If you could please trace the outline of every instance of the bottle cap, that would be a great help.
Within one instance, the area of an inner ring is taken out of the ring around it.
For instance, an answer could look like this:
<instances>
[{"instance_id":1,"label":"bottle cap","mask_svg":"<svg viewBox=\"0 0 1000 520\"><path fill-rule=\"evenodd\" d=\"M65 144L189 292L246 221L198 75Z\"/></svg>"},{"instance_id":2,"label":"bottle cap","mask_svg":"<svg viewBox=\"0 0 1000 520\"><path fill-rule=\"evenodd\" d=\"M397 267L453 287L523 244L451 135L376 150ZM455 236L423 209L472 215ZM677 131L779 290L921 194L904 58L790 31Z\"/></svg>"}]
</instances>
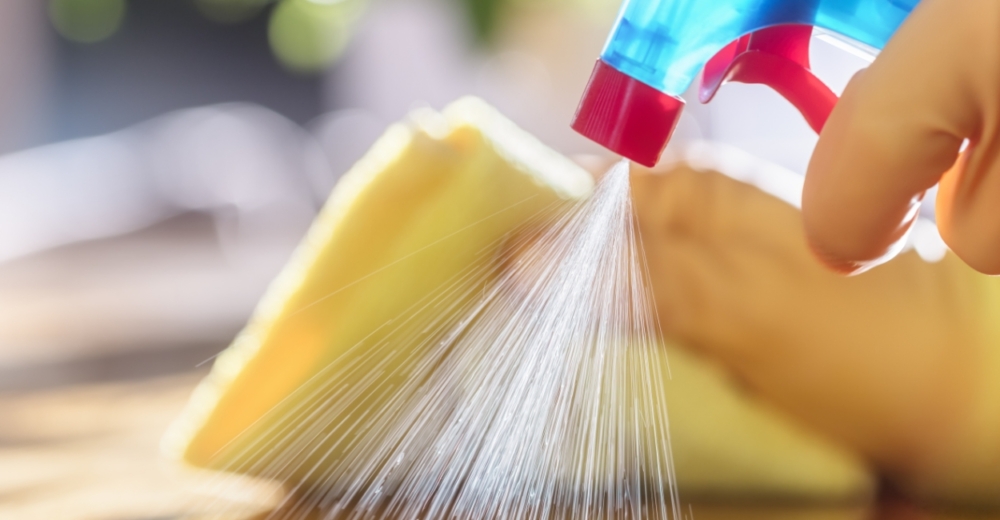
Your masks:
<instances>
[{"instance_id":1,"label":"bottle cap","mask_svg":"<svg viewBox=\"0 0 1000 520\"><path fill-rule=\"evenodd\" d=\"M574 130L612 151L649 168L655 165L669 140L684 107L684 100L665 93L635 79L609 65L602 60L598 59L571 126Z\"/></svg>"}]
</instances>

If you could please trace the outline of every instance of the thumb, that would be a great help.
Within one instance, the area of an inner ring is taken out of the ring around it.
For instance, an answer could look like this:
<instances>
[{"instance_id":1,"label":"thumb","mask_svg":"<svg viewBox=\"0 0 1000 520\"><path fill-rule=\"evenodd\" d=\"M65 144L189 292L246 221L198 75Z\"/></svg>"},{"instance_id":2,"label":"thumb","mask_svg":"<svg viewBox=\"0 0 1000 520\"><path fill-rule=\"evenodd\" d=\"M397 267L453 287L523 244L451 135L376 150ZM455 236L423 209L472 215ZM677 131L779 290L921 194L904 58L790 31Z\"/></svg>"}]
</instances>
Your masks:
<instances>
[{"instance_id":1,"label":"thumb","mask_svg":"<svg viewBox=\"0 0 1000 520\"><path fill-rule=\"evenodd\" d=\"M919 4L869 69L861 72L850 82L824 129L810 163L803 191L803 219L812 248L827 265L843 272L859 272L893 256L915 217L924 192L936 184L956 161L963 139L970 138L977 149L984 150L975 142L983 137L985 114L1000 115L996 110L1000 46L996 28L1000 18L1000 2L974 1L925 0ZM995 211L1000 218L1000 198L995 198Z\"/></svg>"}]
</instances>

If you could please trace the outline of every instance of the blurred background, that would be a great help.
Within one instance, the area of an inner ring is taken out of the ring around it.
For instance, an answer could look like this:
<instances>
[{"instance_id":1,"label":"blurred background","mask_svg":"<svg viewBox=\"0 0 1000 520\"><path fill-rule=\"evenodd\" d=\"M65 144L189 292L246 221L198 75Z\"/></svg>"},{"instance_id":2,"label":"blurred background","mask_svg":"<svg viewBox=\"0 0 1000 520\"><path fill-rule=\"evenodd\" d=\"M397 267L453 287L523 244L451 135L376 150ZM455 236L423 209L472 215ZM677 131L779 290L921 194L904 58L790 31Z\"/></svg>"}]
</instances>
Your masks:
<instances>
[{"instance_id":1,"label":"blurred background","mask_svg":"<svg viewBox=\"0 0 1000 520\"><path fill-rule=\"evenodd\" d=\"M464 94L478 94L552 147L567 154L602 152L567 127L618 6L618 0L5 0L0 3L0 390L43 388L74 383L135 378L186 371L201 365L228 344L293 248L336 181L388 125L419 105L440 108ZM708 107L691 100L672 147L704 138L728 143L793 171L803 172L816 138L790 105L761 86L729 85ZM838 91L866 60L820 41L813 48L819 73Z\"/></svg>"}]
</instances>

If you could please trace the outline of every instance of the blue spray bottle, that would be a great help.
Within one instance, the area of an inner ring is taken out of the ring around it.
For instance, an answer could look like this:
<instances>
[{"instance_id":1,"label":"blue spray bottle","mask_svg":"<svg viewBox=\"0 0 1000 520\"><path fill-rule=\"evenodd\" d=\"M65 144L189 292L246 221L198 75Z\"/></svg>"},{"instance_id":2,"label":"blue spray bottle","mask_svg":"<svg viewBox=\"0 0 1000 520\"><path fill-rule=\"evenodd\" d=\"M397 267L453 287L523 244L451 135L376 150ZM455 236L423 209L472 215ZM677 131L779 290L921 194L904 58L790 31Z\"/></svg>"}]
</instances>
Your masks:
<instances>
[{"instance_id":1,"label":"blue spray bottle","mask_svg":"<svg viewBox=\"0 0 1000 520\"><path fill-rule=\"evenodd\" d=\"M838 97L810 72L809 44L814 26L878 50L882 47L920 0L625 0L609 39L586 88L572 125L578 132L617 153L646 166L654 166L666 145L685 105L680 97L702 71L699 99L707 103L723 83L731 81L769 85L796 106L813 129L819 133Z\"/></svg>"}]
</instances>

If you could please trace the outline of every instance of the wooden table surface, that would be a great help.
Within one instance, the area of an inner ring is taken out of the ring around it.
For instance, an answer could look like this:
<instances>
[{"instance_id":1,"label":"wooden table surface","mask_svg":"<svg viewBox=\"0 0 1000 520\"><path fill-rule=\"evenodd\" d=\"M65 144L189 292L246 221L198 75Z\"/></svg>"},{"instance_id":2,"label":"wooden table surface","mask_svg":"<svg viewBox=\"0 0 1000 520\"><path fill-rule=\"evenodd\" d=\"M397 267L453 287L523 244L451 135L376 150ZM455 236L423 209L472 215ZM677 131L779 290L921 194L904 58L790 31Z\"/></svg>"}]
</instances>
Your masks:
<instances>
[{"instance_id":1,"label":"wooden table surface","mask_svg":"<svg viewBox=\"0 0 1000 520\"><path fill-rule=\"evenodd\" d=\"M152 379L75 386L22 392L0 392L0 519L105 520L263 520L270 517L284 518L270 509L281 500L280 487L262 482L219 480L218 476L191 472L162 459L158 450L160 436L182 407L203 371ZM685 516L702 520L752 519L757 520L852 520L859 519L912 520L966 518L1000 518L989 514L929 514L899 503L869 507L831 508L700 504L684 505ZM221 483L227 493L217 493Z\"/></svg>"},{"instance_id":2,"label":"wooden table surface","mask_svg":"<svg viewBox=\"0 0 1000 520\"><path fill-rule=\"evenodd\" d=\"M204 373L198 373L139 381L89 385L0 395L0 519L22 519L153 520L213 518L247 519L267 505L249 501L242 508L238 500L217 500L203 496L207 477L188 472L160 458L158 447L160 437L185 402L193 386Z\"/></svg>"}]
</instances>

